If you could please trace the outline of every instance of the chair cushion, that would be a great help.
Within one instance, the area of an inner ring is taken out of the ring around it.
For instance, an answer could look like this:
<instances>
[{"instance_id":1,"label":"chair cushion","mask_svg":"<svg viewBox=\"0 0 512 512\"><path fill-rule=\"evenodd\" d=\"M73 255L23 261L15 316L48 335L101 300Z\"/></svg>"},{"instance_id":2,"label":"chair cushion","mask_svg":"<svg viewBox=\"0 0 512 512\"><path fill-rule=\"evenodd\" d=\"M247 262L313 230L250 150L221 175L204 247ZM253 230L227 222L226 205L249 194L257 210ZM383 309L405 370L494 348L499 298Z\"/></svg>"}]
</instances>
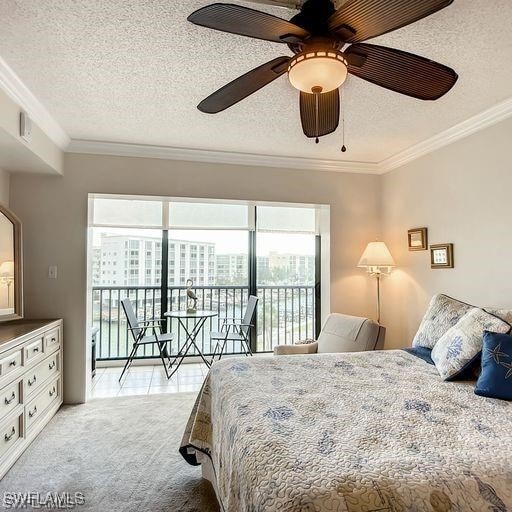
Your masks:
<instances>
[{"instance_id":1,"label":"chair cushion","mask_svg":"<svg viewBox=\"0 0 512 512\"><path fill-rule=\"evenodd\" d=\"M473 308L465 315L439 339L432 351L431 356L443 380L454 380L468 368L480 355L482 350L484 329L496 332L505 333L510 330L510 325L502 320L478 308Z\"/></svg>"},{"instance_id":2,"label":"chair cushion","mask_svg":"<svg viewBox=\"0 0 512 512\"><path fill-rule=\"evenodd\" d=\"M432 349L440 338L464 316L473 306L460 301L443 294L439 294L433 296L412 343L413 346L420 346Z\"/></svg>"},{"instance_id":3,"label":"chair cushion","mask_svg":"<svg viewBox=\"0 0 512 512\"><path fill-rule=\"evenodd\" d=\"M373 350L377 341L379 330L379 325L366 318L357 317L335 313L328 316L326 321L318 338L318 353L331 353Z\"/></svg>"},{"instance_id":4,"label":"chair cushion","mask_svg":"<svg viewBox=\"0 0 512 512\"><path fill-rule=\"evenodd\" d=\"M316 341L311 342L313 343L303 343L292 345L279 345L274 348L274 355L301 355L312 354L317 353L317 347L318 345Z\"/></svg>"},{"instance_id":5,"label":"chair cushion","mask_svg":"<svg viewBox=\"0 0 512 512\"><path fill-rule=\"evenodd\" d=\"M482 367L475 389L476 394L482 396L507 400L512 400L512 336L505 334L486 331L483 338Z\"/></svg>"}]
</instances>

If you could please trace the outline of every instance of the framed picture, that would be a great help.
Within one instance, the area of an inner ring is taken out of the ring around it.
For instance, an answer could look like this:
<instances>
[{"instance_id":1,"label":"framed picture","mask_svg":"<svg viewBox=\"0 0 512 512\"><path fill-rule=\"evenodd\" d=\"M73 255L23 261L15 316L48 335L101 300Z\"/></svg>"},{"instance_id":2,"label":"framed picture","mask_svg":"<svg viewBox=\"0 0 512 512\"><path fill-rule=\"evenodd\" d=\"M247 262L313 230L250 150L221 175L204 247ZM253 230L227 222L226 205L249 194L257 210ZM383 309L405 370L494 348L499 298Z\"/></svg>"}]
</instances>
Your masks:
<instances>
[{"instance_id":1,"label":"framed picture","mask_svg":"<svg viewBox=\"0 0 512 512\"><path fill-rule=\"evenodd\" d=\"M453 244L449 244L439 244L430 246L431 256L431 268L435 269L440 268L454 268L453 249Z\"/></svg>"},{"instance_id":2,"label":"framed picture","mask_svg":"<svg viewBox=\"0 0 512 512\"><path fill-rule=\"evenodd\" d=\"M408 245L409 251L419 251L428 249L428 232L426 227L421 228L416 228L408 230Z\"/></svg>"}]
</instances>

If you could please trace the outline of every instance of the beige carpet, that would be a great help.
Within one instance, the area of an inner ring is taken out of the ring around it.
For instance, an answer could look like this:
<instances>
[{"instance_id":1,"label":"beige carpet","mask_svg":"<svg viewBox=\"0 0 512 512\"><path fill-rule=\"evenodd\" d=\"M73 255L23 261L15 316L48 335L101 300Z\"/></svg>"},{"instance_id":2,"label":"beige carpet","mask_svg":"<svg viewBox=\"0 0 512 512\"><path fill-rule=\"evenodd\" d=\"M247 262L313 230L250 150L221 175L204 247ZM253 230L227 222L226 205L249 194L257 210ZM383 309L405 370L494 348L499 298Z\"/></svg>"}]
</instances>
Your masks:
<instances>
[{"instance_id":1,"label":"beige carpet","mask_svg":"<svg viewBox=\"0 0 512 512\"><path fill-rule=\"evenodd\" d=\"M195 394L185 393L97 399L84 405L64 407L35 440L0 483L0 505L5 492L38 492L42 493L83 492L86 503L73 510L107 512L113 511L192 512L217 512L218 508L211 485L201 478L200 468L188 465L177 452L186 421L193 405Z\"/></svg>"}]
</instances>

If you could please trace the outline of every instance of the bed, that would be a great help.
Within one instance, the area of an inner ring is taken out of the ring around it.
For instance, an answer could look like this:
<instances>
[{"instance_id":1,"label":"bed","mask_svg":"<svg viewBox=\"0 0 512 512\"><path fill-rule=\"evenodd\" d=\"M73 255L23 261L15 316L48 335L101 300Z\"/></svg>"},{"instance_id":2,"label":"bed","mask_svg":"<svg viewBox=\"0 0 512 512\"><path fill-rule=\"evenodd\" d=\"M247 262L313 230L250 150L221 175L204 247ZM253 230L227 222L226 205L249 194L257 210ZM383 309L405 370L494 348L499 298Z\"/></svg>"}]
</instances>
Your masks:
<instances>
[{"instance_id":1,"label":"bed","mask_svg":"<svg viewBox=\"0 0 512 512\"><path fill-rule=\"evenodd\" d=\"M204 472L213 483L221 509L226 512L268 512L272 511L359 512L433 511L438 512L503 512L512 509L512 403L475 396L472 382L443 382L432 364L403 350L391 351L227 359L214 364L197 399L179 450L190 464L204 464Z\"/></svg>"}]
</instances>

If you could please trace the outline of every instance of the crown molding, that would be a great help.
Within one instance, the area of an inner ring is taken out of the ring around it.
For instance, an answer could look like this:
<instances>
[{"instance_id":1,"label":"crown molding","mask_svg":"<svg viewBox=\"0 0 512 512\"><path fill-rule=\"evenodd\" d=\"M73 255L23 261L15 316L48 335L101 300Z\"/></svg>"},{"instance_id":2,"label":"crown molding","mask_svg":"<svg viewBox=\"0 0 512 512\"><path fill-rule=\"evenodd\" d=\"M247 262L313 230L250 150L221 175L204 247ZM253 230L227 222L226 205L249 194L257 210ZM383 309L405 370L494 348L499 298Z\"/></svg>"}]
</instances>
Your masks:
<instances>
[{"instance_id":1,"label":"crown molding","mask_svg":"<svg viewBox=\"0 0 512 512\"><path fill-rule=\"evenodd\" d=\"M163 159L211 163L250 166L255 166L292 169L371 174L380 174L380 169L377 163L354 162L268 155L209 150L146 145L73 139L67 149L68 153L76 153Z\"/></svg>"},{"instance_id":2,"label":"crown molding","mask_svg":"<svg viewBox=\"0 0 512 512\"><path fill-rule=\"evenodd\" d=\"M67 152L164 159L211 163L252 166L351 173L376 174L385 174L425 155L502 121L512 116L512 98L507 99L496 105L430 138L379 162L356 162L234 152L198 149L87 140L71 140L65 131L0 56L0 88L25 111L56 145Z\"/></svg>"},{"instance_id":3,"label":"crown molding","mask_svg":"<svg viewBox=\"0 0 512 512\"><path fill-rule=\"evenodd\" d=\"M53 142L63 150L68 146L70 139L68 135L42 104L38 100L9 66L1 56L0 58L0 89L3 89L9 97L22 108Z\"/></svg>"},{"instance_id":4,"label":"crown molding","mask_svg":"<svg viewBox=\"0 0 512 512\"><path fill-rule=\"evenodd\" d=\"M512 97L503 102L393 156L378 162L356 162L255 154L186 148L176 148L172 147L72 139L66 152L77 153L164 159L210 163L278 168L309 170L380 175L385 174L425 155L502 121L512 116Z\"/></svg>"},{"instance_id":5,"label":"crown molding","mask_svg":"<svg viewBox=\"0 0 512 512\"><path fill-rule=\"evenodd\" d=\"M512 116L512 97L442 132L399 153L378 163L378 165L382 174L389 172L438 149L439 149L500 122Z\"/></svg>"}]
</instances>

